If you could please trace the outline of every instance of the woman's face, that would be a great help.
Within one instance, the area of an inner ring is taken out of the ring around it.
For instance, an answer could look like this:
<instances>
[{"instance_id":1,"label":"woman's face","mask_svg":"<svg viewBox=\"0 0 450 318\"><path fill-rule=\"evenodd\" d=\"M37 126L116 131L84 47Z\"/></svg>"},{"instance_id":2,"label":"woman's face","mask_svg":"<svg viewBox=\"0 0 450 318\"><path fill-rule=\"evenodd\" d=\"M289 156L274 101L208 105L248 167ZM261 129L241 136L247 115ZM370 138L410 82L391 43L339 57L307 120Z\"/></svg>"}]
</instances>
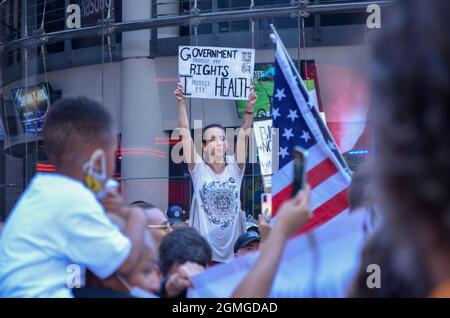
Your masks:
<instances>
[{"instance_id":1,"label":"woman's face","mask_svg":"<svg viewBox=\"0 0 450 318\"><path fill-rule=\"evenodd\" d=\"M207 152L208 156L212 161L217 162L223 161L223 159L226 153L227 147L226 135L224 130L218 127L213 127L208 129L204 132L203 139L204 139L203 148L204 152Z\"/></svg>"}]
</instances>

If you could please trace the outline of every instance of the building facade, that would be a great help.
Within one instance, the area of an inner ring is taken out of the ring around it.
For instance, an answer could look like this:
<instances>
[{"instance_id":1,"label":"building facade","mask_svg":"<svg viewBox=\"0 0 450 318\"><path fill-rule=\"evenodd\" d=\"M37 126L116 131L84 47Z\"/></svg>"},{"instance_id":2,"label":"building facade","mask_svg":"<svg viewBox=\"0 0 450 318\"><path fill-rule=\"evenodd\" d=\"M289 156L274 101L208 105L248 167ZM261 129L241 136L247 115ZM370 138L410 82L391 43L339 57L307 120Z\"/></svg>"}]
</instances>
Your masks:
<instances>
[{"instance_id":1,"label":"building facade","mask_svg":"<svg viewBox=\"0 0 450 318\"><path fill-rule=\"evenodd\" d=\"M118 144L116 177L121 183L121 190L127 203L139 200L150 202L164 210L173 203L190 210L191 186L187 166L171 161L171 149L178 142L171 134L177 127L177 105L173 94L178 78L178 45L218 46L256 49L256 63L262 70L274 62L274 47L269 38L271 22L275 24L293 59L298 61L302 74L314 80L318 103L328 126L351 166L371 152L370 127L366 72L369 54L368 43L373 32L367 25L367 1L313 1L307 6L287 0L196 0L8 0L0 2L0 104L1 112L0 133L0 216L4 219L36 171L54 171L46 157L40 129L42 120L50 104L61 97L86 96L99 102L109 109L118 127ZM191 99L189 103L191 128L195 119L205 124L219 123L226 127L240 127L239 104L233 101ZM263 189L258 163L248 163L242 192L243 208L249 214L259 214L260 196ZM259 113L261 117L270 116L270 111ZM270 103L271 93L269 88L266 98Z\"/></svg>"}]
</instances>

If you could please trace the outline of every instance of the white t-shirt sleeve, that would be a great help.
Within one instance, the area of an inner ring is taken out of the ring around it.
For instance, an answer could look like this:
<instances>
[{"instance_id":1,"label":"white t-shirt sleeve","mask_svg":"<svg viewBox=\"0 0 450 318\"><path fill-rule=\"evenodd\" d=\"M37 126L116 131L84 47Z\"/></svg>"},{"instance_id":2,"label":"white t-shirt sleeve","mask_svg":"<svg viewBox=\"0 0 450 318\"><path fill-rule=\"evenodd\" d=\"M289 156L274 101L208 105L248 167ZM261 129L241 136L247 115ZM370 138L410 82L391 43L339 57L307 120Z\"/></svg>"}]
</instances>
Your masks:
<instances>
[{"instance_id":1,"label":"white t-shirt sleeve","mask_svg":"<svg viewBox=\"0 0 450 318\"><path fill-rule=\"evenodd\" d=\"M69 214L67 218L62 218L63 228L65 232L63 237L67 238L64 249L68 257L73 263L85 266L102 279L108 277L116 271L124 263L131 251L131 243L129 239L121 233L117 227L111 223L99 205L98 208L90 211L86 210Z\"/></svg>"},{"instance_id":2,"label":"white t-shirt sleeve","mask_svg":"<svg viewBox=\"0 0 450 318\"><path fill-rule=\"evenodd\" d=\"M189 171L194 182L197 180L194 180L201 177L201 171L203 167L205 164L203 160L197 152L195 154L196 156L194 168L192 171Z\"/></svg>"},{"instance_id":3,"label":"white t-shirt sleeve","mask_svg":"<svg viewBox=\"0 0 450 318\"><path fill-rule=\"evenodd\" d=\"M233 169L234 174L238 177L239 181L241 181L244 175L245 169L245 164L243 168L244 169L240 169L238 164L234 155L231 155L226 157L227 163L231 165Z\"/></svg>"}]
</instances>

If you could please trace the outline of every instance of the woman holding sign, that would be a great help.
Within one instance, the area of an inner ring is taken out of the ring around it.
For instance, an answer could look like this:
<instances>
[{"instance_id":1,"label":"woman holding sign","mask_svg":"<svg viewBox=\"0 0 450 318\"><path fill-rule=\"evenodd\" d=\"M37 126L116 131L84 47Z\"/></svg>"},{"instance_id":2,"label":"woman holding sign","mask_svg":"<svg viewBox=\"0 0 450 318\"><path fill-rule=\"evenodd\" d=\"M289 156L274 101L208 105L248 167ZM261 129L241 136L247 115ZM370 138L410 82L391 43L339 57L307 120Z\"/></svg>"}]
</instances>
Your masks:
<instances>
[{"instance_id":1,"label":"woman holding sign","mask_svg":"<svg viewBox=\"0 0 450 318\"><path fill-rule=\"evenodd\" d=\"M245 228L241 217L240 190L245 168L245 161L247 154L247 140L253 120L253 111L257 96L252 87L246 106L246 110L238 137L234 155L227 155L227 140L224 128L218 124L209 125L203 129L202 142L203 157L197 153L189 128L189 124L182 84L179 82L174 94L179 105L179 123L182 142L184 159L187 164L193 183L194 191L193 198L194 204L190 216L190 225L197 229L206 239L210 245L213 253L212 259L216 262L229 262L233 257L233 246L238 237L244 232Z\"/></svg>"}]
</instances>

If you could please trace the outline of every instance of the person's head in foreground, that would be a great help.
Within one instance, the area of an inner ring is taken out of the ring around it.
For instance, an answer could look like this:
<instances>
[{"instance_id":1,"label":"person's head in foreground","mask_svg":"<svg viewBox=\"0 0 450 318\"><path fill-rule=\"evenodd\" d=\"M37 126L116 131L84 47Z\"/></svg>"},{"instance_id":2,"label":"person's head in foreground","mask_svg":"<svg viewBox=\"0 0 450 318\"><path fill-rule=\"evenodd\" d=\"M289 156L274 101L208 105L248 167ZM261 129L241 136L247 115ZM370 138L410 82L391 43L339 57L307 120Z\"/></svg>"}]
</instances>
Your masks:
<instances>
[{"instance_id":1,"label":"person's head in foreground","mask_svg":"<svg viewBox=\"0 0 450 318\"><path fill-rule=\"evenodd\" d=\"M375 191L373 183L373 174L375 173L373 170L373 163L370 159L366 159L366 161L358 165L352 176L351 184L349 190L349 199L350 211L355 212L361 210L366 210L372 207L374 199Z\"/></svg>"},{"instance_id":2,"label":"person's head in foreground","mask_svg":"<svg viewBox=\"0 0 450 318\"><path fill-rule=\"evenodd\" d=\"M352 180L350 185L348 199L349 197L349 209L350 213L361 213L365 215L363 229L366 238L370 237L378 228L382 226L383 221L375 203L376 189L373 180L373 174L377 172L373 168L373 161L370 159L366 159L363 163L359 164L352 176Z\"/></svg>"},{"instance_id":3,"label":"person's head in foreground","mask_svg":"<svg viewBox=\"0 0 450 318\"><path fill-rule=\"evenodd\" d=\"M207 267L211 260L211 250L206 240L199 234L197 230L191 227L183 227L175 230L166 236L162 241L159 248L159 263L162 274L165 277L176 272L177 268L184 263L189 262L195 263L203 267Z\"/></svg>"},{"instance_id":4,"label":"person's head in foreground","mask_svg":"<svg viewBox=\"0 0 450 318\"><path fill-rule=\"evenodd\" d=\"M136 201L130 205L139 207L144 210L147 214L149 218L149 223L147 227L151 230L150 231L158 246L163 238L172 231L172 228L165 213L158 208L153 205L153 204L142 201Z\"/></svg>"},{"instance_id":5,"label":"person's head in foreground","mask_svg":"<svg viewBox=\"0 0 450 318\"><path fill-rule=\"evenodd\" d=\"M390 242L383 245L395 251L389 261L389 272L395 273L397 282L401 281L410 288L421 286L417 296L422 297L445 294L450 297L450 104L450 2L446 0L424 1L398 1L396 11L384 25L374 50L373 81L375 110L376 151L375 164L378 200L387 221L385 230L389 232ZM365 254L361 270L379 254ZM380 287L387 289L383 295L389 296L389 290L399 290L388 284ZM361 295L367 295L371 291L367 291ZM374 291L371 295L381 294Z\"/></svg>"},{"instance_id":6,"label":"person's head in foreground","mask_svg":"<svg viewBox=\"0 0 450 318\"><path fill-rule=\"evenodd\" d=\"M144 245L137 262L130 274L125 276L117 273L105 279L99 279L92 273L88 271L87 280L87 287L92 288L109 289L121 293L126 293L134 297L144 297L142 298L154 297L159 291L162 277L158 267L158 247L155 241L149 232L144 233ZM110 213L108 216L115 225L117 225L120 230L123 231L125 227L125 223L123 219Z\"/></svg>"},{"instance_id":7,"label":"person's head in foreground","mask_svg":"<svg viewBox=\"0 0 450 318\"><path fill-rule=\"evenodd\" d=\"M166 280L165 284L162 286L161 297L176 297L186 292L186 289L192 286L189 277L198 273L208 266L211 261L212 255L211 249L207 241L199 234L197 230L191 227L182 227L175 230L167 235L162 241L159 248L159 266L162 273Z\"/></svg>"},{"instance_id":8,"label":"person's head in foreground","mask_svg":"<svg viewBox=\"0 0 450 318\"><path fill-rule=\"evenodd\" d=\"M256 231L254 230L250 230L240 236L239 237L235 243L234 248L234 252L236 257L242 256L256 251L259 249L261 238L260 234Z\"/></svg>"},{"instance_id":9,"label":"person's head in foreground","mask_svg":"<svg viewBox=\"0 0 450 318\"><path fill-rule=\"evenodd\" d=\"M44 142L49 160L55 167L57 172L85 182L95 192L99 191L100 183L104 182L113 174L115 166L115 153L117 145L115 128L110 115L99 103L83 97L63 99L53 104L44 122L43 131Z\"/></svg>"}]
</instances>

